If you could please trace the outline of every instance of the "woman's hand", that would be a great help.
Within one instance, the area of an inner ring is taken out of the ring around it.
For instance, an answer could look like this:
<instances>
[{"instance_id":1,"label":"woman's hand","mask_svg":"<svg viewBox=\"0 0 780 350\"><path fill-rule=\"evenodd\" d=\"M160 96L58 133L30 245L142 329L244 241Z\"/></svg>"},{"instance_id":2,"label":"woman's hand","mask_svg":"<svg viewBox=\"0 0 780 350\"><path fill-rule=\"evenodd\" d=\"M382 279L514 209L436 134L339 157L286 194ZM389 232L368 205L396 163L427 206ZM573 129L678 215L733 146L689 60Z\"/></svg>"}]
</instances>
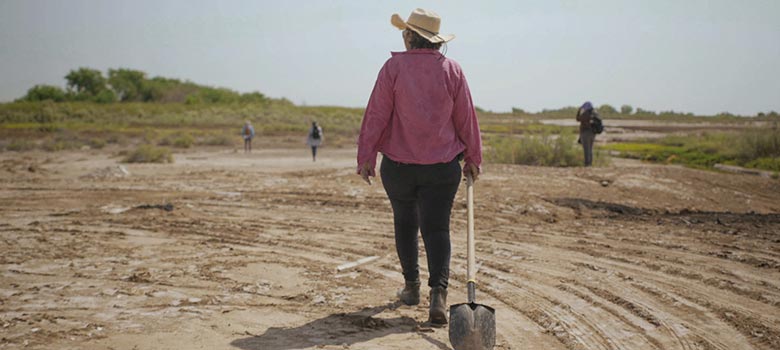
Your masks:
<instances>
[{"instance_id":1,"label":"woman's hand","mask_svg":"<svg viewBox=\"0 0 780 350\"><path fill-rule=\"evenodd\" d=\"M479 176L479 168L475 165L471 163L467 164L466 164L463 170L464 176L469 177L467 176L471 176L472 180L476 182Z\"/></svg>"},{"instance_id":2,"label":"woman's hand","mask_svg":"<svg viewBox=\"0 0 780 350\"><path fill-rule=\"evenodd\" d=\"M370 164L368 163L364 163L361 167L359 173L362 179L369 185L373 184L372 183L370 176L372 168Z\"/></svg>"}]
</instances>

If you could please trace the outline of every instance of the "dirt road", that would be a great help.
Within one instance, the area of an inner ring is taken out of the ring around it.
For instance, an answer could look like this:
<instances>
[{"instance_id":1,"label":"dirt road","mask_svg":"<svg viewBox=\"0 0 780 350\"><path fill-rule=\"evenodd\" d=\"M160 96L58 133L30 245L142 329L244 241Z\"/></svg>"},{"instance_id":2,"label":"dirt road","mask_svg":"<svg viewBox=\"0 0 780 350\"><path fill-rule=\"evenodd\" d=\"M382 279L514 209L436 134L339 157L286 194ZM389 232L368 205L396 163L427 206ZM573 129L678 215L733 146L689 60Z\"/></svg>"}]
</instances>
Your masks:
<instances>
[{"instance_id":1,"label":"dirt road","mask_svg":"<svg viewBox=\"0 0 780 350\"><path fill-rule=\"evenodd\" d=\"M380 182L368 187L354 173L354 150L322 150L317 163L312 163L306 150L260 150L250 155L203 149L176 155L174 164L128 164L122 170L110 151L0 153L0 349L449 349L446 329L430 330L419 325L427 318L427 299L418 307L398 306L393 295L402 282L394 250L391 211ZM498 349L780 349L780 181L755 176L727 174L617 160L611 166L591 169L485 165L485 174L476 185L476 211L480 301L497 309ZM465 203L463 190L453 211L453 261L449 304L465 301ZM376 255L378 260L339 272L337 265Z\"/></svg>"}]
</instances>

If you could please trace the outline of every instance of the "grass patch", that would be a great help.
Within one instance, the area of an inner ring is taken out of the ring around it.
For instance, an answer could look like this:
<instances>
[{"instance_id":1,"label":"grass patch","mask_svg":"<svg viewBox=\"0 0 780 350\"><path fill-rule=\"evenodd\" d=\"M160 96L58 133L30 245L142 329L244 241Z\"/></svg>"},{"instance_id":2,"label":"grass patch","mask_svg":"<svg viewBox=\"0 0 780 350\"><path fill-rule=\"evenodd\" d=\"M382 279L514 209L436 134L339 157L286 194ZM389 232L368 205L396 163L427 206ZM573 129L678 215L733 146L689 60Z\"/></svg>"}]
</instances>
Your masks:
<instances>
[{"instance_id":1,"label":"grass patch","mask_svg":"<svg viewBox=\"0 0 780 350\"><path fill-rule=\"evenodd\" d=\"M126 163L173 163L173 158L170 149L163 147L159 147L147 144L145 144L137 147L134 151L129 153L122 161Z\"/></svg>"},{"instance_id":2,"label":"grass patch","mask_svg":"<svg viewBox=\"0 0 780 350\"><path fill-rule=\"evenodd\" d=\"M195 141L199 145L212 146L233 146L235 141L238 137L223 133L216 134L208 134Z\"/></svg>"},{"instance_id":3,"label":"grass patch","mask_svg":"<svg viewBox=\"0 0 780 350\"><path fill-rule=\"evenodd\" d=\"M174 133L176 134L171 134L163 138L159 141L158 145L163 146L172 146L176 148L188 148L192 146L195 142L194 137L188 133Z\"/></svg>"},{"instance_id":4,"label":"grass patch","mask_svg":"<svg viewBox=\"0 0 780 350\"><path fill-rule=\"evenodd\" d=\"M759 158L748 162L743 165L750 168L762 169L765 170L774 171L775 173L780 172L780 158Z\"/></svg>"},{"instance_id":5,"label":"grass patch","mask_svg":"<svg viewBox=\"0 0 780 350\"><path fill-rule=\"evenodd\" d=\"M680 164L697 168L711 168L716 164L727 164L772 171L780 171L780 131L776 128L735 132L703 133L697 135L679 136L670 136L657 140L629 143L618 143L605 145L602 149L619 152L619 156L624 157L671 164Z\"/></svg>"}]
</instances>

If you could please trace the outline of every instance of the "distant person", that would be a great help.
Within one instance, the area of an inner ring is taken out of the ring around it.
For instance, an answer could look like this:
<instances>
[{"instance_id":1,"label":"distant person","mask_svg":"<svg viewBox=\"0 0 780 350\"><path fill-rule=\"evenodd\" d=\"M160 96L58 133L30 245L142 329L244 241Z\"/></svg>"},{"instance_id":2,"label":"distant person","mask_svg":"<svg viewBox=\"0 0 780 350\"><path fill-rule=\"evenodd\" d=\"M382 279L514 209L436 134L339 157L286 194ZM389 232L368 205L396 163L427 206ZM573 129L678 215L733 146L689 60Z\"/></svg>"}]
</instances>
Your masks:
<instances>
[{"instance_id":1,"label":"distant person","mask_svg":"<svg viewBox=\"0 0 780 350\"><path fill-rule=\"evenodd\" d=\"M316 161L317 148L322 144L324 137L321 127L314 121L309 131L307 139L307 145L311 147L312 157L313 162L317 162Z\"/></svg>"},{"instance_id":2,"label":"distant person","mask_svg":"<svg viewBox=\"0 0 780 350\"><path fill-rule=\"evenodd\" d=\"M465 76L459 65L439 51L443 43L453 40L453 35L439 35L440 17L431 11L416 8L405 23L397 13L391 17L391 23L403 31L402 37L406 48L405 52L393 52L380 71L365 112L358 141L358 174L370 185L375 173L377 153L381 152L383 156L380 168L382 182L393 209L396 248L406 285L398 294L399 300L408 305L417 305L420 301L420 282L418 262L418 228L425 244L429 274L428 285L430 289L429 321L434 327L446 324L447 293L451 252L450 233L450 216L454 198L461 180L461 155L466 160L462 172L476 180L479 174L482 159L480 134L476 112Z\"/></svg>"},{"instance_id":3,"label":"distant person","mask_svg":"<svg viewBox=\"0 0 780 350\"><path fill-rule=\"evenodd\" d=\"M577 110L576 120L580 122L579 131L579 139L584 151L584 166L588 167L592 166L593 156L593 146L595 139L595 134L591 126L591 121L596 113L591 103L592 102L586 102Z\"/></svg>"},{"instance_id":4,"label":"distant person","mask_svg":"<svg viewBox=\"0 0 780 350\"><path fill-rule=\"evenodd\" d=\"M247 120L244 125L242 129L242 136L244 140L244 149L245 153L251 153L252 145L252 140L255 135L255 131L249 120Z\"/></svg>"}]
</instances>

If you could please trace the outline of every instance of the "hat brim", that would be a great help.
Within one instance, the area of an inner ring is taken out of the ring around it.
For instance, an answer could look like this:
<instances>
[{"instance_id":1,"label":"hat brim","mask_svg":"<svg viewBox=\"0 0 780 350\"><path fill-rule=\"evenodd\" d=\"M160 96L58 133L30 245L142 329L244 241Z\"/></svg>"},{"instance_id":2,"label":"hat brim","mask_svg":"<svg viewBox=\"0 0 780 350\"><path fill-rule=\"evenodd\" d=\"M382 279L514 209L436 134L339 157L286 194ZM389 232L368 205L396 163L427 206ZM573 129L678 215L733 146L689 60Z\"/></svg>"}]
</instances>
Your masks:
<instances>
[{"instance_id":1,"label":"hat brim","mask_svg":"<svg viewBox=\"0 0 780 350\"><path fill-rule=\"evenodd\" d=\"M391 24L400 30L409 29L420 35L428 40L433 43L449 42L455 38L455 35L451 34L445 35L432 33L408 23L403 20L399 14L393 14L391 17Z\"/></svg>"}]
</instances>

